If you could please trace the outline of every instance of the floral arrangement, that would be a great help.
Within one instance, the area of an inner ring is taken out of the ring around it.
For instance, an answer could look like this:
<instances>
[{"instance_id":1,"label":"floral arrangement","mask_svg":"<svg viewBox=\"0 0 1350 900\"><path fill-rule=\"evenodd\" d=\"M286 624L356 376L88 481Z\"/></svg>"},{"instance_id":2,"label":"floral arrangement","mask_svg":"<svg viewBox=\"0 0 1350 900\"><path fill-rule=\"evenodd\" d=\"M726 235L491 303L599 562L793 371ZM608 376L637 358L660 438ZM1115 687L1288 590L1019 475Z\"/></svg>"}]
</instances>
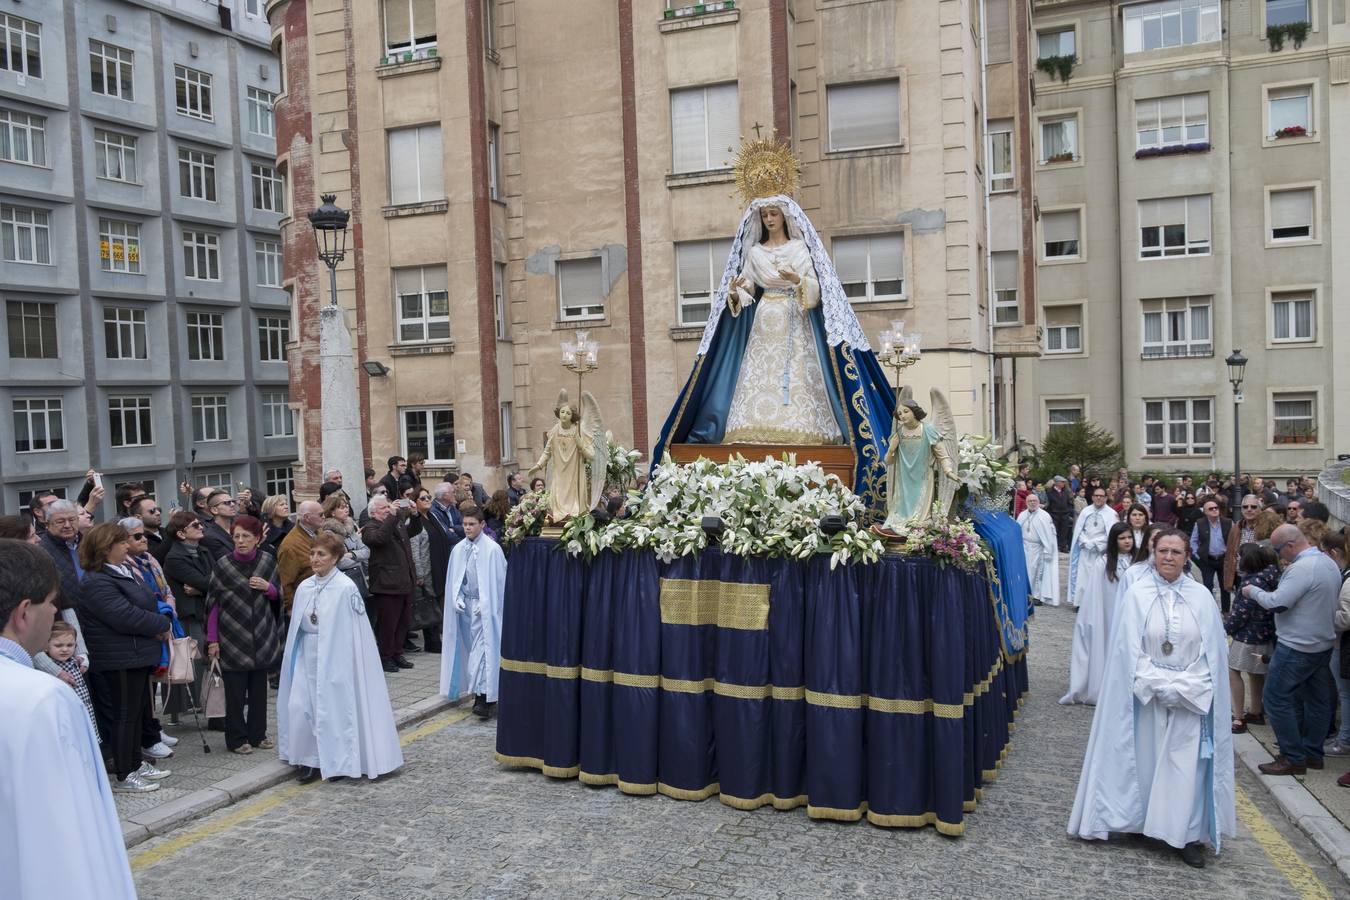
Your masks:
<instances>
[{"instance_id":1,"label":"floral arrangement","mask_svg":"<svg viewBox=\"0 0 1350 900\"><path fill-rule=\"evenodd\" d=\"M973 524L968 520L955 518L940 522L940 510L935 508L933 520L922 523L906 523L893 530L894 537L888 541L903 553L925 555L934 560L940 566L953 565L972 571L981 564L992 560L992 554L974 530Z\"/></svg>"},{"instance_id":2,"label":"floral arrangement","mask_svg":"<svg viewBox=\"0 0 1350 900\"><path fill-rule=\"evenodd\" d=\"M1136 159L1194 153L1207 152L1211 151L1211 144L1206 141L1141 148L1134 155Z\"/></svg>"},{"instance_id":3,"label":"floral arrangement","mask_svg":"<svg viewBox=\"0 0 1350 900\"><path fill-rule=\"evenodd\" d=\"M547 489L539 491L527 493L521 497L519 503L512 508L505 521L502 543L508 547L519 543L528 537L539 535L547 519L551 502L551 493Z\"/></svg>"},{"instance_id":4,"label":"floral arrangement","mask_svg":"<svg viewBox=\"0 0 1350 900\"><path fill-rule=\"evenodd\" d=\"M1275 138L1299 137L1303 137L1307 136L1308 132L1306 127L1302 125L1291 125L1278 129L1275 133Z\"/></svg>"},{"instance_id":5,"label":"floral arrangement","mask_svg":"<svg viewBox=\"0 0 1350 900\"><path fill-rule=\"evenodd\" d=\"M626 490L636 484L637 478L636 464L641 455L639 451L627 449L612 441L609 446L609 457L607 461L605 480L606 489L617 487L622 490Z\"/></svg>"},{"instance_id":6,"label":"floral arrangement","mask_svg":"<svg viewBox=\"0 0 1350 900\"><path fill-rule=\"evenodd\" d=\"M864 502L815 462L798 465L792 453L780 459L751 461L736 455L723 465L704 460L685 465L666 463L654 468L645 493L630 499L630 516L600 525L590 516L571 518L564 526L562 538L566 552L588 558L604 550L644 549L653 551L663 562L702 551L709 543L701 522L705 516L720 516L724 529L718 541L726 552L743 556L765 556L804 559L819 553L830 553L832 569L841 562L879 560L885 545L865 527L867 511ZM840 532L827 536L818 528L821 517L831 514L841 515L846 523Z\"/></svg>"},{"instance_id":7,"label":"floral arrangement","mask_svg":"<svg viewBox=\"0 0 1350 900\"><path fill-rule=\"evenodd\" d=\"M1004 503L1014 485L1016 474L1013 466L999 457L1001 446L993 443L990 437L962 435L959 441L959 457L958 474L969 499L973 501L986 500Z\"/></svg>"}]
</instances>

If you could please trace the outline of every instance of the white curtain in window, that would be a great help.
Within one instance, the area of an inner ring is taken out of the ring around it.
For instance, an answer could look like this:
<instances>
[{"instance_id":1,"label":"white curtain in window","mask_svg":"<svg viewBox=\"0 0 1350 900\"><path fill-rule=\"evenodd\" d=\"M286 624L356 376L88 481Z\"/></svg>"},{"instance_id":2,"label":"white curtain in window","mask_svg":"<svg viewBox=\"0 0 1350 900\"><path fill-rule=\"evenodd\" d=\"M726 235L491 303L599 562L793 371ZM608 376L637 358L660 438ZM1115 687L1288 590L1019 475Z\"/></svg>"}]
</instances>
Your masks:
<instances>
[{"instance_id":1,"label":"white curtain in window","mask_svg":"<svg viewBox=\"0 0 1350 900\"><path fill-rule=\"evenodd\" d=\"M1143 342L1148 345L1161 344L1163 339L1162 334L1163 313L1157 311L1144 312L1144 333Z\"/></svg>"},{"instance_id":2,"label":"white curtain in window","mask_svg":"<svg viewBox=\"0 0 1350 900\"><path fill-rule=\"evenodd\" d=\"M1210 341L1210 306L1192 306L1190 310L1190 324L1191 332L1190 337L1192 342L1205 343Z\"/></svg>"},{"instance_id":3,"label":"white curtain in window","mask_svg":"<svg viewBox=\"0 0 1350 900\"><path fill-rule=\"evenodd\" d=\"M898 79L865 83L829 86L827 92L830 149L837 150L892 145L900 143L900 96Z\"/></svg>"},{"instance_id":4,"label":"white curtain in window","mask_svg":"<svg viewBox=\"0 0 1350 900\"><path fill-rule=\"evenodd\" d=\"M1310 88L1305 85L1296 87L1271 90L1268 95L1269 119L1270 134L1273 135L1281 129L1296 126L1302 126L1306 129L1311 129L1310 106Z\"/></svg>"},{"instance_id":5,"label":"white curtain in window","mask_svg":"<svg viewBox=\"0 0 1350 900\"><path fill-rule=\"evenodd\" d=\"M1065 154L1076 155L1076 118L1067 118L1042 122L1042 151L1044 159L1049 159Z\"/></svg>"},{"instance_id":6,"label":"white curtain in window","mask_svg":"<svg viewBox=\"0 0 1350 900\"><path fill-rule=\"evenodd\" d=\"M1294 190L1275 191L1270 194L1271 229L1306 227L1311 226L1313 215L1313 189L1298 189Z\"/></svg>"}]
</instances>

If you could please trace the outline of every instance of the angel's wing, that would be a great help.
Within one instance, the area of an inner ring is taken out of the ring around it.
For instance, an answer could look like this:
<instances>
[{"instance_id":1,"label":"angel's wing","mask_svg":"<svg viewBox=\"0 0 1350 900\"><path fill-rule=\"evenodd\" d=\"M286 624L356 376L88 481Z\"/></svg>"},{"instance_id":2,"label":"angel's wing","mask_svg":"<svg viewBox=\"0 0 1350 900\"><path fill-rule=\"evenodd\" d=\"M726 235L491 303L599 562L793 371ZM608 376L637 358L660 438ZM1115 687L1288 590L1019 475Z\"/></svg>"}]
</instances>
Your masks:
<instances>
[{"instance_id":1,"label":"angel's wing","mask_svg":"<svg viewBox=\"0 0 1350 900\"><path fill-rule=\"evenodd\" d=\"M594 452L587 495L588 510L595 507L604 491L609 457L610 435L605 429L598 402L589 391L582 391L579 427Z\"/></svg>"},{"instance_id":2,"label":"angel's wing","mask_svg":"<svg viewBox=\"0 0 1350 900\"><path fill-rule=\"evenodd\" d=\"M934 427L939 433L941 442L953 469L960 467L959 437L946 395L936 386L930 390L931 407L934 417ZM960 485L959 481L947 477L939 471L937 497L943 516L949 516L955 495Z\"/></svg>"},{"instance_id":3,"label":"angel's wing","mask_svg":"<svg viewBox=\"0 0 1350 900\"><path fill-rule=\"evenodd\" d=\"M897 400L897 406L900 402L912 400L913 396L913 389L911 385L905 384L900 387Z\"/></svg>"}]
</instances>

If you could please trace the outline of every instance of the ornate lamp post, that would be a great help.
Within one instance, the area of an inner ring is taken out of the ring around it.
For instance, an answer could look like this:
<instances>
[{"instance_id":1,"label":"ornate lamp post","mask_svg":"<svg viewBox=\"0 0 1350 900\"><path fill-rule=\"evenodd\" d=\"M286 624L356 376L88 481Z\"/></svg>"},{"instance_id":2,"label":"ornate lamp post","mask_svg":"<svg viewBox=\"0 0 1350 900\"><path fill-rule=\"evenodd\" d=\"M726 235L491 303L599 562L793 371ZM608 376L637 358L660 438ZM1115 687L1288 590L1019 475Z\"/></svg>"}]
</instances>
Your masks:
<instances>
[{"instance_id":1,"label":"ornate lamp post","mask_svg":"<svg viewBox=\"0 0 1350 900\"><path fill-rule=\"evenodd\" d=\"M308 218L314 230L318 257L328 267L330 275L330 305L337 306L337 293L336 268L345 257L347 230L350 214L335 204L336 194L324 194L321 198L323 202L319 208L308 214Z\"/></svg>"},{"instance_id":2,"label":"ornate lamp post","mask_svg":"<svg viewBox=\"0 0 1350 900\"><path fill-rule=\"evenodd\" d=\"M561 342L561 365L578 376L578 383L576 401L580 401L584 376L598 369L598 342L590 339L588 331L579 329L575 333L575 340Z\"/></svg>"},{"instance_id":3,"label":"ornate lamp post","mask_svg":"<svg viewBox=\"0 0 1350 900\"><path fill-rule=\"evenodd\" d=\"M1239 419L1240 405L1243 401L1241 386L1244 379L1245 367L1248 361L1240 349L1235 349L1225 362L1227 366L1229 379L1233 389L1234 404L1234 484L1241 500L1240 438Z\"/></svg>"},{"instance_id":4,"label":"ornate lamp post","mask_svg":"<svg viewBox=\"0 0 1350 900\"><path fill-rule=\"evenodd\" d=\"M920 343L923 336L919 333L904 334L904 320L892 320L889 328L882 331L879 336L880 349L877 354L878 360L885 366L894 370L896 380L895 389L898 396L900 373L918 361L921 355Z\"/></svg>"}]
</instances>

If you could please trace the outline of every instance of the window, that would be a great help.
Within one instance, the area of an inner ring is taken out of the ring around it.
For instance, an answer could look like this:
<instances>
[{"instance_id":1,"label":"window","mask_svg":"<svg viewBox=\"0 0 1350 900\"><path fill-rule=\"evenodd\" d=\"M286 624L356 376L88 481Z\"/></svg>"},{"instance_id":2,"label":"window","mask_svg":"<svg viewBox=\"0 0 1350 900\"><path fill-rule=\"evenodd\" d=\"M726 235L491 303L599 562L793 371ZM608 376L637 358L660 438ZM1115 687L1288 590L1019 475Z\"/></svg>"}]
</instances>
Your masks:
<instances>
[{"instance_id":1,"label":"window","mask_svg":"<svg viewBox=\"0 0 1350 900\"><path fill-rule=\"evenodd\" d=\"M417 342L450 339L447 268L442 266L393 269L398 335L398 342Z\"/></svg>"},{"instance_id":2,"label":"window","mask_svg":"<svg viewBox=\"0 0 1350 900\"><path fill-rule=\"evenodd\" d=\"M91 39L89 53L91 76L91 89L93 93L129 101L133 100L133 51Z\"/></svg>"},{"instance_id":3,"label":"window","mask_svg":"<svg viewBox=\"0 0 1350 900\"><path fill-rule=\"evenodd\" d=\"M1309 342L1316 339L1315 301L1312 292L1303 291L1272 293L1272 342Z\"/></svg>"},{"instance_id":4,"label":"window","mask_svg":"<svg viewBox=\"0 0 1350 900\"><path fill-rule=\"evenodd\" d=\"M1142 300L1143 330L1141 358L1165 358L1207 356L1213 355L1211 316L1212 303L1209 297Z\"/></svg>"},{"instance_id":5,"label":"window","mask_svg":"<svg viewBox=\"0 0 1350 900\"><path fill-rule=\"evenodd\" d=\"M196 473L194 477L194 486L198 488L208 487L215 488L232 489L233 475L228 472L202 473Z\"/></svg>"},{"instance_id":6,"label":"window","mask_svg":"<svg viewBox=\"0 0 1350 900\"><path fill-rule=\"evenodd\" d=\"M66 490L62 487L54 487L49 489L43 488L27 490L19 490L17 493L18 507L25 508L29 507L33 498L40 490L45 493L48 489L60 499L66 499Z\"/></svg>"},{"instance_id":7,"label":"window","mask_svg":"<svg viewBox=\"0 0 1350 900\"><path fill-rule=\"evenodd\" d=\"M684 242L675 244L677 278L678 324L682 326L692 326L705 324L710 314L713 294L718 286L729 256L732 241L722 240Z\"/></svg>"},{"instance_id":8,"label":"window","mask_svg":"<svg viewBox=\"0 0 1350 900\"><path fill-rule=\"evenodd\" d=\"M1037 32L1037 59L1043 59L1064 56L1076 56L1076 48L1075 31L1073 26Z\"/></svg>"},{"instance_id":9,"label":"window","mask_svg":"<svg viewBox=\"0 0 1350 900\"><path fill-rule=\"evenodd\" d=\"M827 86L826 93L827 101L829 150L834 151L897 145L901 143L900 102L900 86L898 78L880 81L854 84Z\"/></svg>"},{"instance_id":10,"label":"window","mask_svg":"<svg viewBox=\"0 0 1350 900\"><path fill-rule=\"evenodd\" d=\"M258 323L259 358L263 362L286 362L286 345L290 340L290 321L288 317L259 316Z\"/></svg>"},{"instance_id":11,"label":"window","mask_svg":"<svg viewBox=\"0 0 1350 900\"><path fill-rule=\"evenodd\" d=\"M1208 194L1187 197L1167 198L1137 201L1140 232L1140 257L1145 259L1194 255L1208 255L1211 251L1210 218L1211 198Z\"/></svg>"},{"instance_id":12,"label":"window","mask_svg":"<svg viewBox=\"0 0 1350 900\"><path fill-rule=\"evenodd\" d=\"M1273 417L1273 444L1311 444L1317 442L1316 393L1277 393L1272 395Z\"/></svg>"},{"instance_id":13,"label":"window","mask_svg":"<svg viewBox=\"0 0 1350 900\"><path fill-rule=\"evenodd\" d=\"M995 325L1016 324L1020 321L1020 309L1018 297L1019 268L1018 263L1018 251L996 251L991 253L992 283L994 321Z\"/></svg>"},{"instance_id":14,"label":"window","mask_svg":"<svg viewBox=\"0 0 1350 900\"><path fill-rule=\"evenodd\" d=\"M58 359L58 345L56 311L56 303L20 301L6 301L9 355L11 359Z\"/></svg>"},{"instance_id":15,"label":"window","mask_svg":"<svg viewBox=\"0 0 1350 900\"><path fill-rule=\"evenodd\" d=\"M454 411L448 408L404 408L402 412L402 449L404 457L416 454L424 455L427 463L434 465L455 462Z\"/></svg>"},{"instance_id":16,"label":"window","mask_svg":"<svg viewBox=\"0 0 1350 900\"><path fill-rule=\"evenodd\" d=\"M100 267L105 271L136 274L141 272L140 257L140 225L136 223L105 218L99 218L100 256Z\"/></svg>"},{"instance_id":17,"label":"window","mask_svg":"<svg viewBox=\"0 0 1350 900\"><path fill-rule=\"evenodd\" d=\"M179 114L208 121L213 120L211 89L212 91L212 76L207 73L188 68L182 65L175 65L175 83L176 109Z\"/></svg>"},{"instance_id":18,"label":"window","mask_svg":"<svg viewBox=\"0 0 1350 900\"><path fill-rule=\"evenodd\" d=\"M397 205L443 199L445 195L443 184L441 132L439 124L388 131L390 204Z\"/></svg>"},{"instance_id":19,"label":"window","mask_svg":"<svg viewBox=\"0 0 1350 900\"><path fill-rule=\"evenodd\" d=\"M728 168L739 142L739 106L737 84L731 83L671 91L672 171L676 173L694 172Z\"/></svg>"},{"instance_id":20,"label":"window","mask_svg":"<svg viewBox=\"0 0 1350 900\"><path fill-rule=\"evenodd\" d=\"M502 182L500 150L500 127L494 123L488 123L488 157L489 195L492 200L500 199Z\"/></svg>"},{"instance_id":21,"label":"window","mask_svg":"<svg viewBox=\"0 0 1350 900\"><path fill-rule=\"evenodd\" d=\"M990 121L988 137L988 172L990 192L1008 191L1015 189L1015 175L1013 161L1013 122L1009 119Z\"/></svg>"},{"instance_id":22,"label":"window","mask_svg":"<svg viewBox=\"0 0 1350 900\"><path fill-rule=\"evenodd\" d=\"M215 155L207 152L180 147L178 151L179 166L180 196L214 202L216 198L216 182Z\"/></svg>"},{"instance_id":23,"label":"window","mask_svg":"<svg viewBox=\"0 0 1350 900\"><path fill-rule=\"evenodd\" d=\"M22 76L37 78L42 78L40 24L10 14L0 13L0 69L17 73Z\"/></svg>"},{"instance_id":24,"label":"window","mask_svg":"<svg viewBox=\"0 0 1350 900\"><path fill-rule=\"evenodd\" d=\"M132 135L96 128L94 132L94 145L97 176L105 179L133 183L137 181L137 138Z\"/></svg>"},{"instance_id":25,"label":"window","mask_svg":"<svg viewBox=\"0 0 1350 900\"><path fill-rule=\"evenodd\" d=\"M58 398L39 397L35 398L16 398L13 402L13 409L15 436L15 449L17 453L65 450L62 401Z\"/></svg>"},{"instance_id":26,"label":"window","mask_svg":"<svg viewBox=\"0 0 1350 900\"><path fill-rule=\"evenodd\" d=\"M1156 1L1124 6L1124 37L1126 54L1221 40L1220 0L1154 0Z\"/></svg>"},{"instance_id":27,"label":"window","mask_svg":"<svg viewBox=\"0 0 1350 900\"><path fill-rule=\"evenodd\" d=\"M597 319L603 318L605 313L604 301L605 295L601 260L597 256L579 259L559 261L556 265L561 321Z\"/></svg>"},{"instance_id":28,"label":"window","mask_svg":"<svg viewBox=\"0 0 1350 900\"><path fill-rule=\"evenodd\" d=\"M269 165L254 163L250 165L253 209L279 213L284 213L284 188L283 181L276 169Z\"/></svg>"},{"instance_id":29,"label":"window","mask_svg":"<svg viewBox=\"0 0 1350 900\"><path fill-rule=\"evenodd\" d=\"M47 163L45 149L45 117L39 116L8 109L0 109L0 160L45 167Z\"/></svg>"},{"instance_id":30,"label":"window","mask_svg":"<svg viewBox=\"0 0 1350 900\"><path fill-rule=\"evenodd\" d=\"M228 400L227 395L194 395L191 399L191 411L193 442L200 442L224 441L229 439Z\"/></svg>"},{"instance_id":31,"label":"window","mask_svg":"<svg viewBox=\"0 0 1350 900\"><path fill-rule=\"evenodd\" d=\"M148 358L146 315L145 309L109 306L104 308L105 356L111 360L143 360Z\"/></svg>"},{"instance_id":32,"label":"window","mask_svg":"<svg viewBox=\"0 0 1350 900\"><path fill-rule=\"evenodd\" d=\"M386 55L392 56L401 52L419 50L437 46L435 14L435 0L384 0L383 8Z\"/></svg>"},{"instance_id":33,"label":"window","mask_svg":"<svg viewBox=\"0 0 1350 900\"><path fill-rule=\"evenodd\" d=\"M253 18L258 18L262 16L262 12L263 0L245 0L245 5L244 9L246 17Z\"/></svg>"},{"instance_id":34,"label":"window","mask_svg":"<svg viewBox=\"0 0 1350 900\"><path fill-rule=\"evenodd\" d=\"M258 285L266 287L282 287L282 255L280 241L259 238L254 240L254 244L256 275Z\"/></svg>"},{"instance_id":35,"label":"window","mask_svg":"<svg viewBox=\"0 0 1350 900\"><path fill-rule=\"evenodd\" d=\"M219 313L187 312L185 316L188 350L188 360L193 361L220 361L225 359L224 344L224 328L223 315Z\"/></svg>"},{"instance_id":36,"label":"window","mask_svg":"<svg viewBox=\"0 0 1350 900\"><path fill-rule=\"evenodd\" d=\"M836 269L845 294L854 302L897 300L904 299L904 237L901 232L865 236L835 238L832 245Z\"/></svg>"},{"instance_id":37,"label":"window","mask_svg":"<svg viewBox=\"0 0 1350 900\"><path fill-rule=\"evenodd\" d=\"M1084 419L1082 401L1053 401L1046 404L1047 420L1047 433L1052 432L1056 429L1073 426Z\"/></svg>"},{"instance_id":38,"label":"window","mask_svg":"<svg viewBox=\"0 0 1350 900\"><path fill-rule=\"evenodd\" d=\"M503 401L500 406L501 461L505 463L514 459L513 442L513 422L512 403Z\"/></svg>"},{"instance_id":39,"label":"window","mask_svg":"<svg viewBox=\"0 0 1350 900\"><path fill-rule=\"evenodd\" d=\"M148 446L153 444L151 409L151 398L142 396L140 397L114 397L109 399L109 435L110 445L115 448L139 446Z\"/></svg>"},{"instance_id":40,"label":"window","mask_svg":"<svg viewBox=\"0 0 1350 900\"><path fill-rule=\"evenodd\" d=\"M1314 219L1315 197L1313 188L1269 190L1269 219L1270 223L1269 240L1273 242L1311 240L1314 236Z\"/></svg>"},{"instance_id":41,"label":"window","mask_svg":"<svg viewBox=\"0 0 1350 900\"><path fill-rule=\"evenodd\" d=\"M1078 305L1044 307L1046 350L1047 354L1060 354L1081 353L1083 349L1082 340L1082 307Z\"/></svg>"},{"instance_id":42,"label":"window","mask_svg":"<svg viewBox=\"0 0 1350 900\"><path fill-rule=\"evenodd\" d=\"M207 232L183 230L184 274L187 279L216 281L220 280L220 268L219 235Z\"/></svg>"},{"instance_id":43,"label":"window","mask_svg":"<svg viewBox=\"0 0 1350 900\"><path fill-rule=\"evenodd\" d=\"M1068 162L1078 160L1077 127L1077 115L1069 115L1040 119L1040 144L1042 164Z\"/></svg>"},{"instance_id":44,"label":"window","mask_svg":"<svg viewBox=\"0 0 1350 900\"><path fill-rule=\"evenodd\" d=\"M495 31L495 0L482 0L482 10L484 34L484 48L489 55L496 52Z\"/></svg>"},{"instance_id":45,"label":"window","mask_svg":"<svg viewBox=\"0 0 1350 900\"><path fill-rule=\"evenodd\" d=\"M1208 142L1208 93L1195 93L1135 101L1137 149L1142 149Z\"/></svg>"},{"instance_id":46,"label":"window","mask_svg":"<svg viewBox=\"0 0 1350 900\"><path fill-rule=\"evenodd\" d=\"M246 95L248 128L251 133L265 137L275 137L275 125L274 104L276 95L260 88L249 86Z\"/></svg>"},{"instance_id":47,"label":"window","mask_svg":"<svg viewBox=\"0 0 1350 900\"><path fill-rule=\"evenodd\" d=\"M263 437L290 437L295 435L293 413L289 405L287 391L262 391Z\"/></svg>"},{"instance_id":48,"label":"window","mask_svg":"<svg viewBox=\"0 0 1350 900\"><path fill-rule=\"evenodd\" d=\"M50 213L46 210L10 205L0 205L0 258L6 261L23 263L50 264Z\"/></svg>"},{"instance_id":49,"label":"window","mask_svg":"<svg viewBox=\"0 0 1350 900\"><path fill-rule=\"evenodd\" d=\"M1289 87L1273 88L1267 91L1267 138L1298 137L1307 136L1314 132L1312 96L1313 88L1309 83Z\"/></svg>"},{"instance_id":50,"label":"window","mask_svg":"<svg viewBox=\"0 0 1350 900\"><path fill-rule=\"evenodd\" d=\"M1081 258L1080 247L1081 222L1079 210L1066 210L1041 214L1042 246L1042 257L1047 260L1065 260Z\"/></svg>"},{"instance_id":51,"label":"window","mask_svg":"<svg viewBox=\"0 0 1350 900\"><path fill-rule=\"evenodd\" d=\"M1193 398L1189 399L1157 399L1144 401L1145 455L1210 455L1213 451L1213 402L1211 398Z\"/></svg>"},{"instance_id":52,"label":"window","mask_svg":"<svg viewBox=\"0 0 1350 900\"><path fill-rule=\"evenodd\" d=\"M1265 0L1265 15L1267 27L1300 23L1311 23L1311 18L1309 7L1309 0Z\"/></svg>"},{"instance_id":53,"label":"window","mask_svg":"<svg viewBox=\"0 0 1350 900\"><path fill-rule=\"evenodd\" d=\"M294 478L292 466L281 466L279 467L269 467L264 470L265 480L265 495L270 496L280 495L284 497L293 505Z\"/></svg>"},{"instance_id":54,"label":"window","mask_svg":"<svg viewBox=\"0 0 1350 900\"><path fill-rule=\"evenodd\" d=\"M494 320L496 337L500 340L509 340L510 330L508 303L506 292L505 269L505 263L493 262Z\"/></svg>"}]
</instances>

